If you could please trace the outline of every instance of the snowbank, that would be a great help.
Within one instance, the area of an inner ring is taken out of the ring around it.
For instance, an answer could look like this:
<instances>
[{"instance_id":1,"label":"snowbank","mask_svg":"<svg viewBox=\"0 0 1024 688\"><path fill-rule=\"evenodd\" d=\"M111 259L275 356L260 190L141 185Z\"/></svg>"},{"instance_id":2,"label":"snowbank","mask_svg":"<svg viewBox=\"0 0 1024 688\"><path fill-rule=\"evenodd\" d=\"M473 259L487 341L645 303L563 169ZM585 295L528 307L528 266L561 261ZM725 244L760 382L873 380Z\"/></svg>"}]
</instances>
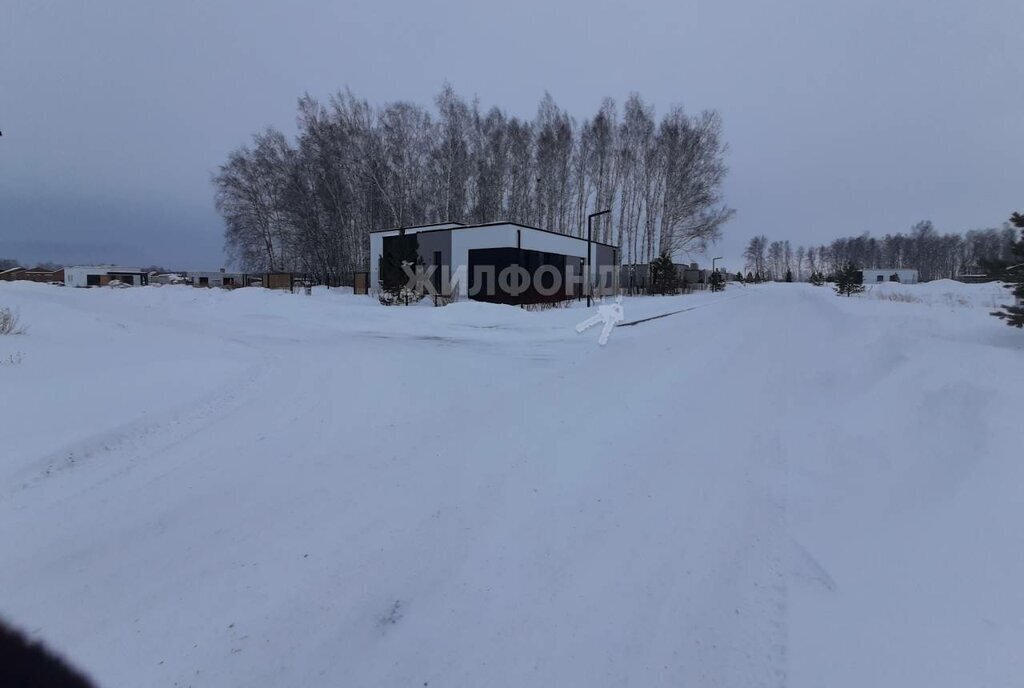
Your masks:
<instances>
[{"instance_id":1,"label":"snowbank","mask_svg":"<svg viewBox=\"0 0 1024 688\"><path fill-rule=\"evenodd\" d=\"M931 306L954 308L973 307L993 309L1007 302L1008 292L1000 281L980 284L966 284L953 280L944 279L910 285L890 282L866 285L868 298L898 302L921 303Z\"/></svg>"}]
</instances>

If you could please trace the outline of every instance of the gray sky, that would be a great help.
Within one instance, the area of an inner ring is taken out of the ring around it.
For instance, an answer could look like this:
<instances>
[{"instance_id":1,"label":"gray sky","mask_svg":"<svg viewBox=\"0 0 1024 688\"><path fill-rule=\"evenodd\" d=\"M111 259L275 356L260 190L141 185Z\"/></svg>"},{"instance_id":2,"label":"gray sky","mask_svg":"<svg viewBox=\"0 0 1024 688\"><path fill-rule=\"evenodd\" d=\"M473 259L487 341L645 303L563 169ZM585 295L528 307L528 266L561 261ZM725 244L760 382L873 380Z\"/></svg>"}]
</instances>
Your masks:
<instances>
[{"instance_id":1,"label":"gray sky","mask_svg":"<svg viewBox=\"0 0 1024 688\"><path fill-rule=\"evenodd\" d=\"M179 268L218 268L223 262L220 221L214 211L209 176L229 151L269 124L293 133L296 98L305 92L324 99L346 85L375 104L401 99L428 105L447 79L462 94L521 116L532 116L545 89L578 120L594 113L604 95L621 100L636 90L660 112L679 102L691 112L712 107L721 111L730 148L726 201L738 211L717 251L735 269L747 238L758 233L799 243L822 243L840 235L905 231L915 220L931 218L941 232L998 225L1024 204L1024 6L1020 0L861 0L830 4L821 0L608 2L603 0L484 2L475 1L303 0L291 1L3 0L0 14L0 256L32 261L156 263Z\"/></svg>"}]
</instances>

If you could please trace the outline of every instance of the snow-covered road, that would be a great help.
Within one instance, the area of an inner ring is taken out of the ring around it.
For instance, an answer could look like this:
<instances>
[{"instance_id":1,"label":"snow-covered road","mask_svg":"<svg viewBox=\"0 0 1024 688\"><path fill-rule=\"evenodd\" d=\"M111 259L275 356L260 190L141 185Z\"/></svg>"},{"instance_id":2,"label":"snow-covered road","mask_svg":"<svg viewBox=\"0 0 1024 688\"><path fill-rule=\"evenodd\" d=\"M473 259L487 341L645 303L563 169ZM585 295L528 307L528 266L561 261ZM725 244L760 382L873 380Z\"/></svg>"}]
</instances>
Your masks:
<instances>
[{"instance_id":1,"label":"snow-covered road","mask_svg":"<svg viewBox=\"0 0 1024 688\"><path fill-rule=\"evenodd\" d=\"M0 283L0 305L15 306L30 329L26 336L0 338L0 371L0 613L64 650L103 685L390 686L656 685L719 686L1011 685L1022 672L1024 541L1019 531L1024 465L1020 458L1024 341L985 313L986 286L966 288L965 304L844 299L806 285L775 285L684 297L629 299L625 311L630 320L701 304L698 309L615 331L606 348L572 330L584 309L532 312L480 304L385 310L357 297L155 288L115 291Z\"/></svg>"}]
</instances>

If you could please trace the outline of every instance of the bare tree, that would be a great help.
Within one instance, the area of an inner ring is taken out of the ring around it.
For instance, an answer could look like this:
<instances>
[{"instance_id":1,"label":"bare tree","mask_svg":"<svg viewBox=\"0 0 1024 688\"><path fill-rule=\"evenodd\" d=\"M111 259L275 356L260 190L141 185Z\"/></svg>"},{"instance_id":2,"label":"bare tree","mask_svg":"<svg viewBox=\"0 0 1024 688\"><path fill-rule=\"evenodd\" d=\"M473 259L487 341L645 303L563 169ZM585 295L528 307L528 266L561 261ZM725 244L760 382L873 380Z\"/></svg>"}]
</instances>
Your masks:
<instances>
[{"instance_id":1,"label":"bare tree","mask_svg":"<svg viewBox=\"0 0 1024 688\"><path fill-rule=\"evenodd\" d=\"M435 191L437 202L435 217L443 221L462 221L466 219L468 205L467 200L472 173L470 153L470 136L472 120L471 108L454 91L450 85L446 85L435 101L440 117L436 136L440 142L430 152L432 174L436 187Z\"/></svg>"},{"instance_id":2,"label":"bare tree","mask_svg":"<svg viewBox=\"0 0 1024 688\"><path fill-rule=\"evenodd\" d=\"M467 102L447 84L435 100L435 114L411 102L393 102L377 108L346 90L333 96L326 107L307 95L298 101L298 133L293 143L277 130L268 130L231 154L213 177L217 207L225 222L225 246L235 264L251 269L292 269L308 271L327 282L340 282L368 264L369 231L449 220L483 222L505 219L583 236L588 213L609 209L614 212L597 226L597 239L620 246L625 263L646 262L660 255L678 256L702 251L718 239L733 211L723 204L721 189L726 172L720 118L711 111L692 117L677 106L657 122L653 108L634 93L625 103L621 116L613 100L605 98L595 116L579 125L545 93L533 122L516 119L493 107L483 116L476 102Z\"/></svg>"},{"instance_id":3,"label":"bare tree","mask_svg":"<svg viewBox=\"0 0 1024 688\"><path fill-rule=\"evenodd\" d=\"M475 167L475 190L473 210L470 218L476 222L489 222L501 219L506 207L506 193L509 183L509 136L507 119L500 110L494 108L478 123L478 147L474 157Z\"/></svg>"},{"instance_id":4,"label":"bare tree","mask_svg":"<svg viewBox=\"0 0 1024 688\"><path fill-rule=\"evenodd\" d=\"M768 238L762 234L751 238L744 252L745 266L747 270L753 273L756 278L763 279L767 273L767 269L766 250L768 245Z\"/></svg>"},{"instance_id":5,"label":"bare tree","mask_svg":"<svg viewBox=\"0 0 1024 688\"><path fill-rule=\"evenodd\" d=\"M281 132L271 129L254 137L254 148L243 147L230 155L228 161L220 167L213 180L216 191L216 205L225 222L225 239L228 252L238 262L248 268L259 269L276 269L284 263L287 242L286 227L281 220L279 210L281 203L280 194L287 156L291 155L287 142Z\"/></svg>"},{"instance_id":6,"label":"bare tree","mask_svg":"<svg viewBox=\"0 0 1024 688\"><path fill-rule=\"evenodd\" d=\"M781 241L772 241L768 248L768 265L770 274L769 278L777 281L782 279L785 273L785 260L784 243Z\"/></svg>"}]
</instances>

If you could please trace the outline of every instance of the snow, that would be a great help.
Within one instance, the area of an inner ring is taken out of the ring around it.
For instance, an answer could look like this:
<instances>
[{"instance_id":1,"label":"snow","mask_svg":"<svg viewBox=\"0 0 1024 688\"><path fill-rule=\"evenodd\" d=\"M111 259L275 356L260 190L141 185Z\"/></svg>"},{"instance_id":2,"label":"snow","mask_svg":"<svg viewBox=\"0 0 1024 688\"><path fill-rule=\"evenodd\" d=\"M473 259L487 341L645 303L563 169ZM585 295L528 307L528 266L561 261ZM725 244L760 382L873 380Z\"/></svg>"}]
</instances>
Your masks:
<instances>
[{"instance_id":1,"label":"snow","mask_svg":"<svg viewBox=\"0 0 1024 688\"><path fill-rule=\"evenodd\" d=\"M16 309L29 332L0 339L0 613L66 654L104 686L166 685L325 686L719 685L723 686L1014 685L1024 671L1024 536L1020 528L1024 490L1019 413L1024 396L1024 336L988 315L999 285L881 285L853 299L807 285L730 286L725 293L625 299L626 321L693 307L683 313L616 330L605 347L573 327L593 312L580 307L539 312L472 302L440 308L383 308L367 297L319 289L309 297L251 289L224 291L175 286L80 290L18 282L0 284L0 305Z\"/></svg>"},{"instance_id":2,"label":"snow","mask_svg":"<svg viewBox=\"0 0 1024 688\"><path fill-rule=\"evenodd\" d=\"M1000 281L973 285L965 285L954 280L943 279L911 285L889 282L866 285L867 292L870 297L882 300L897 300L902 298L910 302L923 303L927 305L952 308L973 307L982 307L990 310L998 308L1012 299L1010 293Z\"/></svg>"}]
</instances>

